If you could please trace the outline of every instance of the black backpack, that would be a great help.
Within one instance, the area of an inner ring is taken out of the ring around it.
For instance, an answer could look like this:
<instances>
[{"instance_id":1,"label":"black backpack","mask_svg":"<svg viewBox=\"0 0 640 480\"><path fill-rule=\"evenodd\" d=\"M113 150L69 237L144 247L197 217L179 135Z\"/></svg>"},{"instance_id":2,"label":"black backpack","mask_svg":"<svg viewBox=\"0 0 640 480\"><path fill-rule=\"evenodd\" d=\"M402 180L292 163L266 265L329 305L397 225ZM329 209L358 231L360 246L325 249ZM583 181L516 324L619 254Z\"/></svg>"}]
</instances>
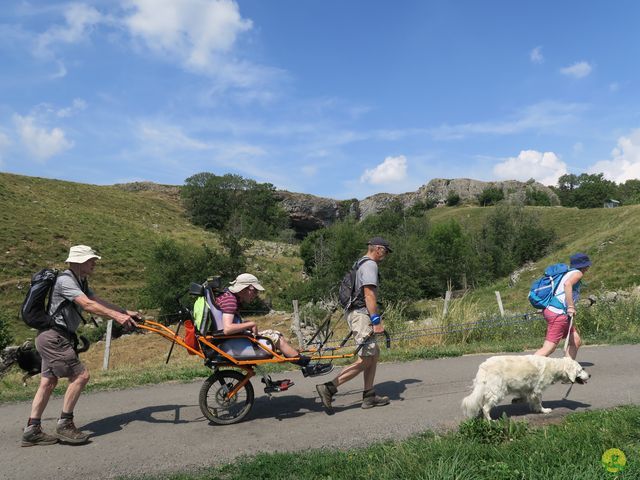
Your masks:
<instances>
[{"instance_id":1,"label":"black backpack","mask_svg":"<svg viewBox=\"0 0 640 480\"><path fill-rule=\"evenodd\" d=\"M338 295L338 300L341 306L346 310L357 308L361 308L365 306L364 299L360 292L356 292L355 289L356 277L357 271L363 263L372 259L364 257L355 262L350 271L345 274L339 286Z\"/></svg>"},{"instance_id":2,"label":"black backpack","mask_svg":"<svg viewBox=\"0 0 640 480\"><path fill-rule=\"evenodd\" d=\"M30 327L39 330L46 330L56 326L54 319L57 314L64 305L66 301L61 304L53 315L48 314L51 301L51 294L58 275L58 270L46 268L33 275L29 289L21 308L21 316L24 322Z\"/></svg>"}]
</instances>

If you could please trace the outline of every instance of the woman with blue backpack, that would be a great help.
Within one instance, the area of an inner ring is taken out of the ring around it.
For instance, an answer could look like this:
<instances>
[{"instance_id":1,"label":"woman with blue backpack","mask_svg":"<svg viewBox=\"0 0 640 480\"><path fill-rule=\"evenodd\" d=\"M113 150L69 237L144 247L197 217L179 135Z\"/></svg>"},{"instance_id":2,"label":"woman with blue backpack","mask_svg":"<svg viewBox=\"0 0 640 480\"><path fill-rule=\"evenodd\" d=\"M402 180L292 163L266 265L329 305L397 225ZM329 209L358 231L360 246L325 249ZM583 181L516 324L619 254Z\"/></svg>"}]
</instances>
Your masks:
<instances>
[{"instance_id":1,"label":"woman with blue backpack","mask_svg":"<svg viewBox=\"0 0 640 480\"><path fill-rule=\"evenodd\" d=\"M551 282L551 293L550 298L543 310L543 315L547 323L547 329L543 346L534 355L549 356L555 351L559 343L563 338L567 339L568 344L565 348L568 356L575 360L578 350L581 345L581 339L573 322L573 318L576 313L576 302L579 296L581 281L586 272L592 264L588 256L583 253L576 253L570 257L569 269L565 264L553 265L544 272L546 276L549 269L555 269L557 272ZM564 267L564 273L562 268L557 267Z\"/></svg>"}]
</instances>

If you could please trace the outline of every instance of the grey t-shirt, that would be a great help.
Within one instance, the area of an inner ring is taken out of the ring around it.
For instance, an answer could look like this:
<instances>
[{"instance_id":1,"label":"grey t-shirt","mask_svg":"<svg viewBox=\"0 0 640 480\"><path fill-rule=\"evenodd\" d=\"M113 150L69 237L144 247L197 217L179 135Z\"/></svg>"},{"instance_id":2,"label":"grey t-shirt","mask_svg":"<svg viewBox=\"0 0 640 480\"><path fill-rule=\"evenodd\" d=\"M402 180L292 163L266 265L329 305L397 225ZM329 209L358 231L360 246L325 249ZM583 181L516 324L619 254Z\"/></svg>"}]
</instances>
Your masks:
<instances>
[{"instance_id":1,"label":"grey t-shirt","mask_svg":"<svg viewBox=\"0 0 640 480\"><path fill-rule=\"evenodd\" d=\"M85 290L83 291L71 270L66 270L59 274L53 289L49 314L52 315L65 299L70 301L61 310L61 314L57 315L55 319L55 323L71 332L75 332L82 322L81 312L82 308L78 305L74 303L75 298L84 294L89 297L93 297L93 292L89 287L85 280Z\"/></svg>"},{"instance_id":2,"label":"grey t-shirt","mask_svg":"<svg viewBox=\"0 0 640 480\"><path fill-rule=\"evenodd\" d=\"M361 292L363 286L369 286L377 288L379 279L378 274L378 264L371 259L363 262L357 270L355 281L355 292ZM357 310L367 314L367 309L365 307ZM359 260L370 257L366 256Z\"/></svg>"}]
</instances>

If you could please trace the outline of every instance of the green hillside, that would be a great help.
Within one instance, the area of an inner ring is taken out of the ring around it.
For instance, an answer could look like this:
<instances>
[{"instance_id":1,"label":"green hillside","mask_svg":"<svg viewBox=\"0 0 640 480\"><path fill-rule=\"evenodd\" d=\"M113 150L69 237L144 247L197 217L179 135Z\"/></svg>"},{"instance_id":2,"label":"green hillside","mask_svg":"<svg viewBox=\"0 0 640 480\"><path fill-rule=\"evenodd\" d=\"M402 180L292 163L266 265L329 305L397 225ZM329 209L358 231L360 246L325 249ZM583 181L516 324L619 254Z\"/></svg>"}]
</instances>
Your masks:
<instances>
[{"instance_id":1,"label":"green hillside","mask_svg":"<svg viewBox=\"0 0 640 480\"><path fill-rule=\"evenodd\" d=\"M543 225L554 228L557 235L557 242L553 253L537 262L534 270L523 272L515 285L510 286L507 278L496 283L477 290L470 297L484 303L495 303L495 290L499 290L506 307L515 312L522 312L528 310L527 294L531 281L540 276L546 265L558 262L567 262L570 255L578 251L586 253L592 258L593 264L585 278L585 295L609 290L628 289L640 283L640 204L610 209L582 209L558 207L525 207L530 211L537 212ZM489 207L458 207L456 208L440 208L429 211L428 218L435 223L452 219L471 229L480 229L485 216L491 211Z\"/></svg>"},{"instance_id":2,"label":"green hillside","mask_svg":"<svg viewBox=\"0 0 640 480\"><path fill-rule=\"evenodd\" d=\"M10 327L18 338L28 335L28 329L16 318L31 275L40 269L48 266L63 268L69 246L76 244L87 244L95 248L102 257L92 282L99 295L119 303L135 306L140 288L144 283L144 266L155 242L161 238L166 237L198 246L205 243L211 246L218 245L218 236L200 228L192 226L186 217L178 196L169 194L162 190L129 191L113 186L100 186L0 173L0 217L2 227L0 237L0 309L17 319ZM277 257L252 255L252 251L264 251L264 242L253 242L253 248L248 249L249 265L259 274L261 279L272 292L282 288L282 278L298 282L301 278L302 262L297 259L297 249L288 245L272 250L286 253Z\"/></svg>"},{"instance_id":3,"label":"green hillside","mask_svg":"<svg viewBox=\"0 0 640 480\"><path fill-rule=\"evenodd\" d=\"M144 283L144 264L154 244L159 238L168 237L197 246L206 243L214 246L219 242L216 235L191 225L186 217L178 196L162 189L156 190L129 191L113 186L98 186L0 173L0 214L2 228L0 238L0 309L16 317L30 277L34 272L46 266L63 267L69 246L80 243L94 246L103 257L92 283L98 292L108 298L127 305L136 305L139 289ZM621 208L580 210L557 207L526 207L540 215L543 224L554 227L558 237L557 248L552 255L540 260L533 271L524 272L514 286L509 286L508 278L476 290L467 297L496 309L494 290L500 291L506 308L514 312L528 311L526 296L529 285L547 264L567 260L570 254L577 251L587 252L595 263L587 275L585 294L606 290L629 288L640 283L640 204ZM295 246L255 241L248 251L250 269L254 271L272 294L276 294L294 283L302 281L302 264ZM471 229L478 229L492 207L449 207L430 210L426 216L434 223L452 219ZM19 339L29 333L18 319L10 327Z\"/></svg>"}]
</instances>

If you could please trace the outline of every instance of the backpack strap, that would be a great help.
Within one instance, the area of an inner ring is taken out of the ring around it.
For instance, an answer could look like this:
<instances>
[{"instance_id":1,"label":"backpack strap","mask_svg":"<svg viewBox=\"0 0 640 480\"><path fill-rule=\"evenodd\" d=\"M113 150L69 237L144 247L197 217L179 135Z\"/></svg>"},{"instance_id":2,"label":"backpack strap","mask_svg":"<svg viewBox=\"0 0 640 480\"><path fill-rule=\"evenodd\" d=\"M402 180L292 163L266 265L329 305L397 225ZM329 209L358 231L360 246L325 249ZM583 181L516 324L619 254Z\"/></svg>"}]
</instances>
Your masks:
<instances>
[{"instance_id":1,"label":"backpack strap","mask_svg":"<svg viewBox=\"0 0 640 480\"><path fill-rule=\"evenodd\" d=\"M71 301L65 298L62 303L58 307L52 317L55 317L66 305L71 304L72 308L74 308L82 320L83 324L87 323L84 317L75 302ZM80 289L86 296L88 289L88 281L84 280L84 281L80 280L78 276L71 270L69 268L68 272L70 272L72 277L80 288ZM65 275L67 271L64 271L59 275ZM56 280L57 283L57 277ZM55 283L54 286L55 289Z\"/></svg>"},{"instance_id":2,"label":"backpack strap","mask_svg":"<svg viewBox=\"0 0 640 480\"><path fill-rule=\"evenodd\" d=\"M350 310L353 303L357 300L360 292L356 292L355 284L356 286L357 273L359 269L362 265L368 261L372 261L374 260L367 256L363 256L363 257L356 261L352 267L352 271L354 276L353 281L353 288L352 297L351 301L348 306L345 310ZM356 307L359 308L361 307Z\"/></svg>"}]
</instances>

